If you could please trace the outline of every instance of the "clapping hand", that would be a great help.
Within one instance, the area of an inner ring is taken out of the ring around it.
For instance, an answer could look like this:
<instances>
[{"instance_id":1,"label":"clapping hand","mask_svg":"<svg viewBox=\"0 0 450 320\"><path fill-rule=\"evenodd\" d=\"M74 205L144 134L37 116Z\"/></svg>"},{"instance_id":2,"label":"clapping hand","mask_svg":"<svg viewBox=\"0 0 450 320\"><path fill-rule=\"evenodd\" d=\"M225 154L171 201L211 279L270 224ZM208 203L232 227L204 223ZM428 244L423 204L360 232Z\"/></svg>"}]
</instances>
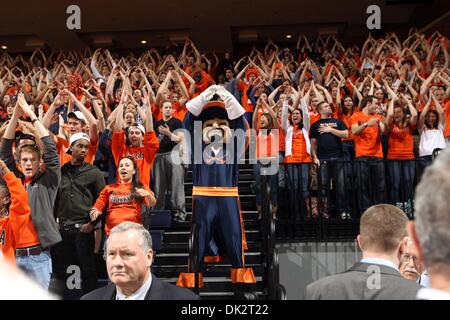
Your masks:
<instances>
[{"instance_id":1,"label":"clapping hand","mask_svg":"<svg viewBox=\"0 0 450 320\"><path fill-rule=\"evenodd\" d=\"M151 192L143 188L136 188L136 193L140 196L144 198L144 197L148 197L151 196Z\"/></svg>"}]
</instances>

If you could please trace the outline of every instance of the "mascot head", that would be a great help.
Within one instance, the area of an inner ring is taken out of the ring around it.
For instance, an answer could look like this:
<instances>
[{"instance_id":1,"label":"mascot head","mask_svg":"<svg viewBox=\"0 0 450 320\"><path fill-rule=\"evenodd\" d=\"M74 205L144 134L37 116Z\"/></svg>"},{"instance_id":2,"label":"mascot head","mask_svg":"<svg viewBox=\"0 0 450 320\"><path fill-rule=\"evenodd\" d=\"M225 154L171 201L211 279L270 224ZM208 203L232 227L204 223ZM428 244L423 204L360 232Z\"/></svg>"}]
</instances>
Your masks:
<instances>
[{"instance_id":1,"label":"mascot head","mask_svg":"<svg viewBox=\"0 0 450 320\"><path fill-rule=\"evenodd\" d=\"M198 119L202 121L202 136L204 144L210 144L211 142L218 143L229 143L231 138L231 134L230 123L224 102L216 100L212 100L204 108L198 118Z\"/></svg>"}]
</instances>

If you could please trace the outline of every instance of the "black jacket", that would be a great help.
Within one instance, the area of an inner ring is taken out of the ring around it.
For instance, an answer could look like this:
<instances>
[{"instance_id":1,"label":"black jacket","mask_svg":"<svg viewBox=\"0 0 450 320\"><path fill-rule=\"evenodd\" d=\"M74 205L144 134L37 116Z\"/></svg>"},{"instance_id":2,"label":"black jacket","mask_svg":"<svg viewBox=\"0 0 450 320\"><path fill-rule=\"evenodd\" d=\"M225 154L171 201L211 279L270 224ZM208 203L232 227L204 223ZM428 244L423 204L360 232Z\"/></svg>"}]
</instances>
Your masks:
<instances>
[{"instance_id":1,"label":"black jacket","mask_svg":"<svg viewBox=\"0 0 450 320\"><path fill-rule=\"evenodd\" d=\"M199 296L194 293L190 290L185 288L181 288L171 284L165 282L159 279L152 274L152 280L150 288L145 296L145 300L198 300ZM81 297L81 300L116 300L116 287L113 283L106 286L95 290Z\"/></svg>"},{"instance_id":2,"label":"black jacket","mask_svg":"<svg viewBox=\"0 0 450 320\"><path fill-rule=\"evenodd\" d=\"M85 223L89 221L89 212L101 191L105 186L105 180L103 174L98 168L93 165L88 163L84 163L80 166L73 166L69 161L61 169L61 183L58 190L58 194L55 205L55 216L59 218L60 223L68 224Z\"/></svg>"}]
</instances>

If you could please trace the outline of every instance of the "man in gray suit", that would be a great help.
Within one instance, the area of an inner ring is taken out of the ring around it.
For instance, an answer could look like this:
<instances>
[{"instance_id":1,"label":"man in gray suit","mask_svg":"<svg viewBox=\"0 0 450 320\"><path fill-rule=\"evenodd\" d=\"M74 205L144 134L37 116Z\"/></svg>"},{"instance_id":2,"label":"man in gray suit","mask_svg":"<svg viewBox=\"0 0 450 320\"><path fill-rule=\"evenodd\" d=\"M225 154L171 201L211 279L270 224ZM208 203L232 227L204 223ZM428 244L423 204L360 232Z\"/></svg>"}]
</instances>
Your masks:
<instances>
[{"instance_id":1,"label":"man in gray suit","mask_svg":"<svg viewBox=\"0 0 450 320\"><path fill-rule=\"evenodd\" d=\"M343 273L327 277L314 282L307 286L305 295L306 299L321 300L414 300L419 287L417 283L405 279L400 275L398 267L406 246L407 236L406 228L408 221L406 214L397 207L386 204L379 204L368 208L361 217L360 224L360 234L356 237L363 254L363 259Z\"/></svg>"}]
</instances>

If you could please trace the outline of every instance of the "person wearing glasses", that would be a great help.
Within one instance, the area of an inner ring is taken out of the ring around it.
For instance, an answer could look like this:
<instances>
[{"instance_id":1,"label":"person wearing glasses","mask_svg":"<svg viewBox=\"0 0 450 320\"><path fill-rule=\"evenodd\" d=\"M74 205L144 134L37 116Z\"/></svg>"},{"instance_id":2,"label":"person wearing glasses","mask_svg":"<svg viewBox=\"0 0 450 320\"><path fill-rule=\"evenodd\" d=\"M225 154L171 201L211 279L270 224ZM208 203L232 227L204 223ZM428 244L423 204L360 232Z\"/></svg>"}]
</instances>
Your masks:
<instances>
[{"instance_id":1,"label":"person wearing glasses","mask_svg":"<svg viewBox=\"0 0 450 320\"><path fill-rule=\"evenodd\" d=\"M418 282L420 285L421 276L424 271L424 266L418 258L418 252L416 247L410 238L408 239L405 251L400 261L400 265L399 267L401 275L406 279Z\"/></svg>"}]
</instances>

